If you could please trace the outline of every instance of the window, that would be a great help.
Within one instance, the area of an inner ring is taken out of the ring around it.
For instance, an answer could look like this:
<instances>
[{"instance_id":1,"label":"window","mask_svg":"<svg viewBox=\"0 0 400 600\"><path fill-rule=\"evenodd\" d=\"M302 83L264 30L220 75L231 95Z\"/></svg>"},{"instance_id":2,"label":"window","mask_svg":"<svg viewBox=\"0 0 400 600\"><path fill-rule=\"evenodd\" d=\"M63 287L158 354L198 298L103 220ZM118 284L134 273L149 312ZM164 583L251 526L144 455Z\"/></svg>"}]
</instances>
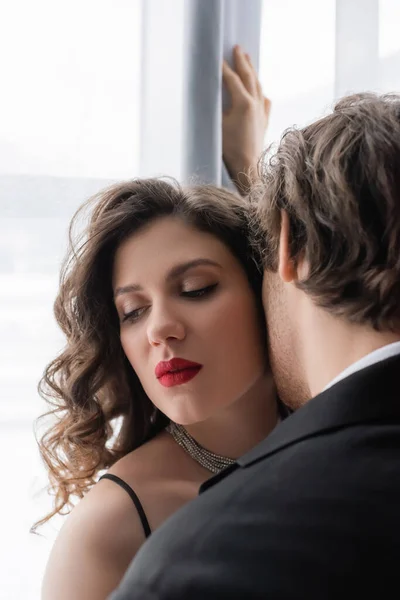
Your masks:
<instances>
[{"instance_id":1,"label":"window","mask_svg":"<svg viewBox=\"0 0 400 600\"><path fill-rule=\"evenodd\" d=\"M260 58L260 77L264 92L272 101L271 118L266 141L270 143L278 140L285 129L294 124L302 126L320 116L330 107L334 96L335 64L335 0L305 0L301 2L294 0L264 0L262 20Z\"/></svg>"},{"instance_id":2,"label":"window","mask_svg":"<svg viewBox=\"0 0 400 600\"><path fill-rule=\"evenodd\" d=\"M379 46L380 76L379 80L381 91L400 91L400 38L399 34L400 14L400 3L396 0L379 0Z\"/></svg>"},{"instance_id":3,"label":"window","mask_svg":"<svg viewBox=\"0 0 400 600\"><path fill-rule=\"evenodd\" d=\"M16 0L0 3L0 70L2 78L2 93L0 131L0 338L0 453L8 459L3 461L1 502L4 519L0 555L2 567L1 598L38 600L45 563L57 528L56 522L40 531L44 537L29 534L30 524L50 510L51 500L43 493L32 503L32 496L46 484L45 474L38 455L32 432L32 421L42 412L43 406L36 392L36 386L44 367L63 345L63 339L56 326L52 313L52 305L56 294L60 262L66 247L67 225L74 211L83 200L115 179L136 176L139 166L139 131L141 36L141 0L94 0L59 2L48 0Z\"/></svg>"},{"instance_id":4,"label":"window","mask_svg":"<svg viewBox=\"0 0 400 600\"><path fill-rule=\"evenodd\" d=\"M299 3L295 0L264 0L261 33L260 76L265 94L272 99L271 120L266 140L267 144L278 140L286 128L292 125L303 126L331 109L335 99L349 93L363 91L394 92L400 90L400 38L398 34L400 19L400 3L396 0L307 0Z\"/></svg>"}]
</instances>

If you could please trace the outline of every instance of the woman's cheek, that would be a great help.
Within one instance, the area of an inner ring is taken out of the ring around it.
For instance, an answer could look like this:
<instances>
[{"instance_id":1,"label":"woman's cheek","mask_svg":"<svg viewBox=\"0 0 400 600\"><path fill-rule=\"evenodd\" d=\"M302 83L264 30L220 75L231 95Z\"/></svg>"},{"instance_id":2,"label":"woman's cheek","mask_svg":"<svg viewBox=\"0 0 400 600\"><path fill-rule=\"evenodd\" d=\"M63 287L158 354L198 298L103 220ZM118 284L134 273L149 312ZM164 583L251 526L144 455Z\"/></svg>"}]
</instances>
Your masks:
<instances>
[{"instance_id":1,"label":"woman's cheek","mask_svg":"<svg viewBox=\"0 0 400 600\"><path fill-rule=\"evenodd\" d=\"M241 317L241 304L240 300L233 298L226 298L219 303L215 303L213 307L210 306L208 311L202 322L204 327L211 333L211 335L221 334L229 337L229 332L236 327L238 321Z\"/></svg>"}]
</instances>

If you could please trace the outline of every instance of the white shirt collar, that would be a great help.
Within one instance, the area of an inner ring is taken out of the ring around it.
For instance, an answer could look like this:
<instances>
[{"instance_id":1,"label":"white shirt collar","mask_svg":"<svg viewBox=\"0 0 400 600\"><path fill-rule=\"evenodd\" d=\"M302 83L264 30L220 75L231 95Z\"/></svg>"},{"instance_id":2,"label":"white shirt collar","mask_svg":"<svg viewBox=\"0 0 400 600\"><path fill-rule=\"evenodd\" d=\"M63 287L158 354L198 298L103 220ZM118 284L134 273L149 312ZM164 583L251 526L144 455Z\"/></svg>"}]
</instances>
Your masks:
<instances>
[{"instance_id":1,"label":"white shirt collar","mask_svg":"<svg viewBox=\"0 0 400 600\"><path fill-rule=\"evenodd\" d=\"M368 354L345 369L328 384L324 389L324 391L350 375L360 370L379 362L396 355L400 354L400 341L398 341L384 346Z\"/></svg>"}]
</instances>

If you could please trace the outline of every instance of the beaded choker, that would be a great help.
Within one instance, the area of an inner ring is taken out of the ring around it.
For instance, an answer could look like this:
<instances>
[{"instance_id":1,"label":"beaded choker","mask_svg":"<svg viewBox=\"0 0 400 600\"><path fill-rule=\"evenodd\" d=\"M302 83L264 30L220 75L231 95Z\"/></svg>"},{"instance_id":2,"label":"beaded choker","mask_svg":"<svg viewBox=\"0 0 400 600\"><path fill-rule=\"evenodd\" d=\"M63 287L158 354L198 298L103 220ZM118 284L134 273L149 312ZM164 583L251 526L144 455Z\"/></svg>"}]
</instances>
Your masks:
<instances>
[{"instance_id":1,"label":"beaded choker","mask_svg":"<svg viewBox=\"0 0 400 600\"><path fill-rule=\"evenodd\" d=\"M186 430L183 426L172 422L170 422L166 428L177 444L183 448L196 462L214 474L218 473L227 467L237 462L233 459L216 454L206 449L199 444L194 439Z\"/></svg>"}]
</instances>

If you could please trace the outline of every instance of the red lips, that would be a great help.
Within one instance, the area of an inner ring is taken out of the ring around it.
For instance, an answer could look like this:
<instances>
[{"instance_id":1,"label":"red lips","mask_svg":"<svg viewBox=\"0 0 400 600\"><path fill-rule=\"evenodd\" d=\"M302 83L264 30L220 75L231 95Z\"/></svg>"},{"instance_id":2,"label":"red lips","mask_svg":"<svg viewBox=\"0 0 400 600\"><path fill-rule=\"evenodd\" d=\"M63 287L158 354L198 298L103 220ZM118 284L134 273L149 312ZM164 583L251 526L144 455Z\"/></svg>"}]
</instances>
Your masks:
<instances>
[{"instance_id":1,"label":"red lips","mask_svg":"<svg viewBox=\"0 0 400 600\"><path fill-rule=\"evenodd\" d=\"M165 387L171 387L176 385L180 385L187 382L196 376L204 365L180 358L174 358L170 360L158 363L155 369L155 374L160 383Z\"/></svg>"}]
</instances>

